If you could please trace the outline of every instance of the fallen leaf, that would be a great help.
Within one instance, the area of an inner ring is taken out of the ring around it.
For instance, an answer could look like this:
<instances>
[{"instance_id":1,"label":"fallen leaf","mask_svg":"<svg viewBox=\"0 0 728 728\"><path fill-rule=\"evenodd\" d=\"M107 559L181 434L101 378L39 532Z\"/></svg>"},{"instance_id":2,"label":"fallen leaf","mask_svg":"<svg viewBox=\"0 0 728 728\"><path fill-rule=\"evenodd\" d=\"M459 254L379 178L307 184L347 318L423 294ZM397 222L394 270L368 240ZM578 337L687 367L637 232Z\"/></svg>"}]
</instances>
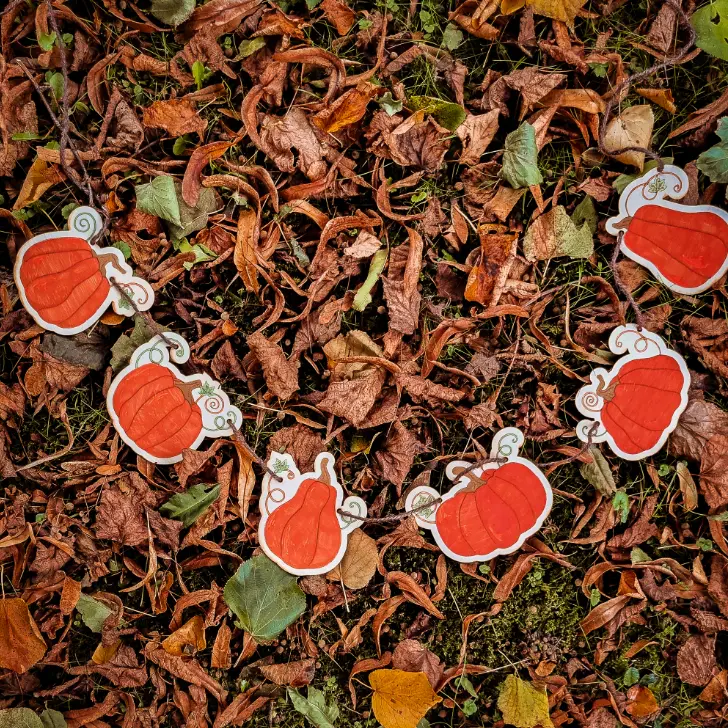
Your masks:
<instances>
[{"instance_id":1,"label":"fallen leaf","mask_svg":"<svg viewBox=\"0 0 728 728\"><path fill-rule=\"evenodd\" d=\"M677 669L680 679L685 683L698 686L704 686L710 681L717 666L715 654L715 637L710 637L706 635L692 635L678 651L677 660Z\"/></svg>"},{"instance_id":2,"label":"fallen leaf","mask_svg":"<svg viewBox=\"0 0 728 728\"><path fill-rule=\"evenodd\" d=\"M493 140L498 131L500 112L497 108L484 114L478 115L469 114L457 130L457 135L463 143L463 149L460 155L460 164L474 165L479 163L481 157Z\"/></svg>"},{"instance_id":3,"label":"fallen leaf","mask_svg":"<svg viewBox=\"0 0 728 728\"><path fill-rule=\"evenodd\" d=\"M523 243L524 254L527 260L531 261L540 260L549 260L554 257L567 256L573 259L590 257L594 250L592 233L587 222L578 228L569 216L564 207L559 205L554 207L536 219L527 230Z\"/></svg>"},{"instance_id":4,"label":"fallen leaf","mask_svg":"<svg viewBox=\"0 0 728 728\"><path fill-rule=\"evenodd\" d=\"M702 152L699 156L696 163L698 169L706 175L712 182L719 183L724 183L728 182L728 117L724 117L719 120L715 133L722 140L706 151Z\"/></svg>"},{"instance_id":5,"label":"fallen leaf","mask_svg":"<svg viewBox=\"0 0 728 728\"><path fill-rule=\"evenodd\" d=\"M379 555L376 542L359 528L349 535L346 551L340 563L326 574L327 579L334 581L341 581L347 589L361 589L368 585L376 572L379 559Z\"/></svg>"},{"instance_id":6,"label":"fallen leaf","mask_svg":"<svg viewBox=\"0 0 728 728\"><path fill-rule=\"evenodd\" d=\"M263 334L257 332L247 338L247 343L251 351L261 364L268 388L271 393L282 400L288 399L299 389L298 378L299 361L288 360L279 345L268 340Z\"/></svg>"},{"instance_id":7,"label":"fallen leaf","mask_svg":"<svg viewBox=\"0 0 728 728\"><path fill-rule=\"evenodd\" d=\"M102 602L87 595L81 594L76 604L76 609L81 616L83 622L92 632L101 633L106 619L113 614L112 609Z\"/></svg>"},{"instance_id":8,"label":"fallen leaf","mask_svg":"<svg viewBox=\"0 0 728 728\"><path fill-rule=\"evenodd\" d=\"M172 633L161 643L163 648L168 654L176 656L191 655L206 648L205 627L203 618L199 615L196 615Z\"/></svg>"},{"instance_id":9,"label":"fallen leaf","mask_svg":"<svg viewBox=\"0 0 728 728\"><path fill-rule=\"evenodd\" d=\"M627 108L609 122L604 138L604 148L611 153L627 147L638 147L649 148L651 144L652 134L654 123L654 115L651 107L647 105L638 105ZM645 156L643 152L635 151L626 151L616 156L617 161L636 167L640 170L643 169Z\"/></svg>"},{"instance_id":10,"label":"fallen leaf","mask_svg":"<svg viewBox=\"0 0 728 728\"><path fill-rule=\"evenodd\" d=\"M690 19L696 34L696 46L704 50L711 55L724 60L728 60L728 0L713 0L711 3L700 8L693 13Z\"/></svg>"},{"instance_id":11,"label":"fallen leaf","mask_svg":"<svg viewBox=\"0 0 728 728\"><path fill-rule=\"evenodd\" d=\"M295 688L309 685L313 680L316 668L316 660L309 658L302 660L280 664L266 665L261 665L259 668L264 677L277 685L287 685Z\"/></svg>"},{"instance_id":12,"label":"fallen leaf","mask_svg":"<svg viewBox=\"0 0 728 728\"><path fill-rule=\"evenodd\" d=\"M297 690L289 688L287 692L295 710L303 715L311 724L317 728L335 728L337 722L339 717L339 709L334 699L327 703L326 699L323 693L316 688L309 686L307 690L307 696L303 697Z\"/></svg>"},{"instance_id":13,"label":"fallen leaf","mask_svg":"<svg viewBox=\"0 0 728 728\"><path fill-rule=\"evenodd\" d=\"M374 692L372 698L372 710L375 717L384 728L415 728L431 707L440 702L441 698L435 694L426 675L422 672L410 672L392 669L380 669L369 673L369 682Z\"/></svg>"},{"instance_id":14,"label":"fallen leaf","mask_svg":"<svg viewBox=\"0 0 728 728\"><path fill-rule=\"evenodd\" d=\"M337 32L340 36L344 36L349 32L356 21L356 13L342 0L323 0L320 7L326 17L334 26Z\"/></svg>"},{"instance_id":15,"label":"fallen leaf","mask_svg":"<svg viewBox=\"0 0 728 728\"><path fill-rule=\"evenodd\" d=\"M221 486L217 485L211 487L206 484L198 483L190 487L186 491L175 494L159 508L160 512L169 518L182 521L184 527L189 527L201 517L218 498Z\"/></svg>"},{"instance_id":16,"label":"fallen leaf","mask_svg":"<svg viewBox=\"0 0 728 728\"><path fill-rule=\"evenodd\" d=\"M540 184L544 180L538 168L538 150L536 142L535 128L527 122L523 122L518 129L508 134L505 141L502 166L500 175L512 188L517 189Z\"/></svg>"},{"instance_id":17,"label":"fallen leaf","mask_svg":"<svg viewBox=\"0 0 728 728\"><path fill-rule=\"evenodd\" d=\"M176 27L188 19L195 9L196 0L152 0L151 10L151 14L163 23Z\"/></svg>"},{"instance_id":18,"label":"fallen leaf","mask_svg":"<svg viewBox=\"0 0 728 728\"><path fill-rule=\"evenodd\" d=\"M368 103L373 97L377 89L373 84L363 83L358 86L347 91L339 97L329 106L312 117L312 122L325 133L334 133L361 120L366 112Z\"/></svg>"},{"instance_id":19,"label":"fallen leaf","mask_svg":"<svg viewBox=\"0 0 728 728\"><path fill-rule=\"evenodd\" d=\"M539 725L545 728L553 728L553 724L550 718L548 701L548 697L545 690L536 688L532 683L522 680L515 675L509 675L500 686L497 704L505 722L519 728L534 728Z\"/></svg>"},{"instance_id":20,"label":"fallen leaf","mask_svg":"<svg viewBox=\"0 0 728 728\"><path fill-rule=\"evenodd\" d=\"M415 639L405 639L397 645L392 656L392 667L398 670L403 670L409 672L420 672L425 674L434 690L439 683L443 675L444 667L436 655Z\"/></svg>"},{"instance_id":21,"label":"fallen leaf","mask_svg":"<svg viewBox=\"0 0 728 728\"><path fill-rule=\"evenodd\" d=\"M627 713L637 718L644 718L651 715L659 710L659 706L655 697L651 690L647 687L640 685L635 685L627 691L627 697L628 701L625 709Z\"/></svg>"},{"instance_id":22,"label":"fallen leaf","mask_svg":"<svg viewBox=\"0 0 728 728\"><path fill-rule=\"evenodd\" d=\"M171 176L161 175L149 182L135 187L136 199L136 206L140 210L168 221L181 227L180 208L175 187L175 180Z\"/></svg>"},{"instance_id":23,"label":"fallen leaf","mask_svg":"<svg viewBox=\"0 0 728 728\"><path fill-rule=\"evenodd\" d=\"M672 114L676 113L677 108L674 102L672 91L669 89L659 89L637 88L636 91L639 95L654 103Z\"/></svg>"},{"instance_id":24,"label":"fallen leaf","mask_svg":"<svg viewBox=\"0 0 728 728\"><path fill-rule=\"evenodd\" d=\"M21 674L26 672L34 665L43 658L46 652L46 644L24 600L20 598L1 598L0 603L0 667L9 669L16 673Z\"/></svg>"},{"instance_id":25,"label":"fallen leaf","mask_svg":"<svg viewBox=\"0 0 728 728\"><path fill-rule=\"evenodd\" d=\"M610 466L597 446L591 446L588 451L593 461L589 463L583 463L580 467L580 473L584 479L596 488L598 492L607 497L611 497L616 491L616 484Z\"/></svg>"},{"instance_id":26,"label":"fallen leaf","mask_svg":"<svg viewBox=\"0 0 728 728\"><path fill-rule=\"evenodd\" d=\"M257 213L251 208L241 208L238 219L236 241L233 259L242 281L247 290L257 295L260 287L256 268L257 262L257 250L259 234L259 223Z\"/></svg>"},{"instance_id":27,"label":"fallen leaf","mask_svg":"<svg viewBox=\"0 0 728 728\"><path fill-rule=\"evenodd\" d=\"M533 8L534 13L550 18L561 21L572 27L578 11L585 5L586 0L501 0L501 11L505 14L510 14L527 5Z\"/></svg>"},{"instance_id":28,"label":"fallen leaf","mask_svg":"<svg viewBox=\"0 0 728 728\"><path fill-rule=\"evenodd\" d=\"M284 571L264 555L258 555L248 560L240 566L234 576L227 581L224 590L225 601L238 619L238 625L259 642L265 642L273 639L302 615L306 608L305 595L298 586L296 578Z\"/></svg>"},{"instance_id":29,"label":"fallen leaf","mask_svg":"<svg viewBox=\"0 0 728 728\"><path fill-rule=\"evenodd\" d=\"M681 461L676 465L676 470L678 477L683 500L683 508L687 511L692 511L696 509L698 505L698 494L696 485L692 476L690 473L686 462Z\"/></svg>"},{"instance_id":30,"label":"fallen leaf","mask_svg":"<svg viewBox=\"0 0 728 728\"><path fill-rule=\"evenodd\" d=\"M393 483L397 488L398 495L417 455L427 450L419 441L401 422L397 421L393 425L383 447L376 453L375 458L381 470L383 477Z\"/></svg>"},{"instance_id":31,"label":"fallen leaf","mask_svg":"<svg viewBox=\"0 0 728 728\"><path fill-rule=\"evenodd\" d=\"M13 709L0 710L0 728L46 728L40 717L33 711L28 708L11 708Z\"/></svg>"},{"instance_id":32,"label":"fallen leaf","mask_svg":"<svg viewBox=\"0 0 728 728\"><path fill-rule=\"evenodd\" d=\"M191 133L197 133L201 139L207 127L207 121L200 117L195 104L188 100L189 99L171 99L163 101L156 101L150 106L145 108L143 112L143 124L147 127L152 128L163 129L172 136L176 137Z\"/></svg>"},{"instance_id":33,"label":"fallen leaf","mask_svg":"<svg viewBox=\"0 0 728 728\"><path fill-rule=\"evenodd\" d=\"M65 175L59 166L52 164L48 164L37 156L28 171L12 208L14 210L19 210L39 200L51 188L65 179Z\"/></svg>"}]
</instances>

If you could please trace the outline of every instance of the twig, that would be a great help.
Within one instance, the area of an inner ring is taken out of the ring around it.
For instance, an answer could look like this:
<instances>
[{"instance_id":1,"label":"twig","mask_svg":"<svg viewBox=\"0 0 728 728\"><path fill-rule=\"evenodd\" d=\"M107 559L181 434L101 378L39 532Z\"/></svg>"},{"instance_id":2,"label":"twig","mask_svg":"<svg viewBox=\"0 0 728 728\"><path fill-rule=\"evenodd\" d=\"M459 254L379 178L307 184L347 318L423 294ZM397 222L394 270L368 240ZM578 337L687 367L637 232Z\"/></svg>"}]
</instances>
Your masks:
<instances>
[{"instance_id":1,"label":"twig","mask_svg":"<svg viewBox=\"0 0 728 728\"><path fill-rule=\"evenodd\" d=\"M614 150L607 150L605 146L605 140L607 129L614 107L619 103L622 92L629 88L633 83L645 80L654 74L672 67L678 64L685 59L694 46L696 39L696 32L690 23L690 19L682 8L679 2L675 0L665 0L666 4L672 7L678 17L679 22L686 30L688 34L688 39L682 49L674 55L650 67L642 72L629 76L616 87L606 105L599 129L598 146L601 153L607 156L614 157L632 151L641 153L657 162L658 169L662 171L664 164L660 155L645 147L637 146L629 146Z\"/></svg>"},{"instance_id":2,"label":"twig","mask_svg":"<svg viewBox=\"0 0 728 728\"><path fill-rule=\"evenodd\" d=\"M567 464L573 462L582 456L586 452L590 449L593 444L593 440L599 428L599 423L594 421L587 434L587 440L578 452L572 456L554 462L544 463L544 466L550 468Z\"/></svg>"},{"instance_id":3,"label":"twig","mask_svg":"<svg viewBox=\"0 0 728 728\"><path fill-rule=\"evenodd\" d=\"M640 307L637 303L628 287L622 279L618 271L617 262L621 248L624 232L620 230L617 239L610 261L610 265L616 285L627 300L634 313L639 332L645 327L644 315Z\"/></svg>"},{"instance_id":4,"label":"twig","mask_svg":"<svg viewBox=\"0 0 728 728\"><path fill-rule=\"evenodd\" d=\"M241 446L252 460L272 478L279 482L284 482L283 478L269 467L265 461L257 455L244 438L239 427L235 423L232 419L228 419L227 423L233 431L232 438L236 442Z\"/></svg>"}]
</instances>

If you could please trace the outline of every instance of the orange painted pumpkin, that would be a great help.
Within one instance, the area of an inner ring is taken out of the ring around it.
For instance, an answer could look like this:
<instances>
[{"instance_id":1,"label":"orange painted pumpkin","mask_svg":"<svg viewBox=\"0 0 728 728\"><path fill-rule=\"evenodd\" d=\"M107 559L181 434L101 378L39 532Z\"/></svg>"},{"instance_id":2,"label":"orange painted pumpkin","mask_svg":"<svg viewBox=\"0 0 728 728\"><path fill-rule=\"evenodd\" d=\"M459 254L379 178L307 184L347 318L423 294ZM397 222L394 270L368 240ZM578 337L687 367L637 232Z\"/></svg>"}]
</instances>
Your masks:
<instances>
[{"instance_id":1,"label":"orange painted pumpkin","mask_svg":"<svg viewBox=\"0 0 728 728\"><path fill-rule=\"evenodd\" d=\"M198 381L184 382L175 377L172 371L161 365L150 363L133 370L120 380L113 397L113 407L119 422L125 433L139 448L158 458L169 458L179 456L185 448L190 448L202 431L203 423L200 409L193 399L191 391L202 384Z\"/></svg>"},{"instance_id":2,"label":"orange painted pumpkin","mask_svg":"<svg viewBox=\"0 0 728 728\"><path fill-rule=\"evenodd\" d=\"M728 224L720 215L707 211L691 212L689 207L681 209L652 204L647 204L637 209L629 221L624 237L623 244L629 251L651 263L664 279L673 285L685 289L698 289L707 284L723 267L728 256Z\"/></svg>"},{"instance_id":3,"label":"orange painted pumpkin","mask_svg":"<svg viewBox=\"0 0 728 728\"><path fill-rule=\"evenodd\" d=\"M43 240L34 244L25 252L19 270L19 276L28 302L44 322L60 327L71 329L92 320L106 300L111 288L104 271L107 262L118 266L117 258L112 254L98 255L84 238L73 236L64 236Z\"/></svg>"},{"instance_id":4,"label":"orange painted pumpkin","mask_svg":"<svg viewBox=\"0 0 728 728\"><path fill-rule=\"evenodd\" d=\"M472 473L467 476L471 483L450 498L444 500L437 509L435 518L438 531L445 545L455 554L464 557L489 554L498 549L512 548L524 534L535 526L547 503L547 493L540 479L528 468L518 463L507 463L496 469L485 470L479 478Z\"/></svg>"},{"instance_id":5,"label":"orange painted pumpkin","mask_svg":"<svg viewBox=\"0 0 728 728\"><path fill-rule=\"evenodd\" d=\"M624 453L635 454L648 451L658 443L671 424L673 416L682 405L685 376L677 360L664 354L652 357L628 361L612 378L609 385L600 377L600 384L595 393L605 401L600 413L602 423L617 445Z\"/></svg>"},{"instance_id":6,"label":"orange painted pumpkin","mask_svg":"<svg viewBox=\"0 0 728 728\"><path fill-rule=\"evenodd\" d=\"M297 570L320 569L336 559L342 543L342 530L336 513L337 491L331 485L315 479L306 479L301 484L293 497L274 510L268 517L265 529L265 538L267 546L273 554L286 564Z\"/></svg>"}]
</instances>

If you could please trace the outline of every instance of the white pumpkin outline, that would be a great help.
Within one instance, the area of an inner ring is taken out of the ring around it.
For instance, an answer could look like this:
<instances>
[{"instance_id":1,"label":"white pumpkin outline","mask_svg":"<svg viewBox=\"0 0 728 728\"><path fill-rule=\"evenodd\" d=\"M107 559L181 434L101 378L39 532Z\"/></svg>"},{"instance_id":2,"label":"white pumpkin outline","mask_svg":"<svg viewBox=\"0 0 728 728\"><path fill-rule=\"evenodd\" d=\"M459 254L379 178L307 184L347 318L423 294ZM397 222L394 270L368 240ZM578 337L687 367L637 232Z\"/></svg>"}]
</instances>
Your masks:
<instances>
[{"instance_id":1,"label":"white pumpkin outline","mask_svg":"<svg viewBox=\"0 0 728 728\"><path fill-rule=\"evenodd\" d=\"M362 520L345 518L337 511L345 510L363 518L367 516L367 504L357 496L346 496L335 472L335 458L330 452L322 452L315 458L313 472L300 473L291 454L273 451L268 460L267 467L275 472L280 471L283 481L276 481L268 471L263 478L260 505L261 518L258 528L258 539L260 547L268 557L284 570L296 576L318 575L327 573L340 563L346 552L349 534L362 525ZM266 526L269 518L278 508L289 501L295 496L303 482L309 479L320 480L325 469L328 473L330 484L336 491L336 514L341 530L341 544L335 557L324 566L314 569L298 569L288 564L269 547L265 535ZM277 500L271 496L278 490L282 491L282 497Z\"/></svg>"},{"instance_id":2,"label":"white pumpkin outline","mask_svg":"<svg viewBox=\"0 0 728 728\"><path fill-rule=\"evenodd\" d=\"M472 473L479 477L486 471L497 470L507 464L514 463L524 466L538 478L544 488L546 500L543 510L531 528L521 534L511 547L495 549L489 553L464 556L453 551L447 545L440 534L435 518L437 510L443 503L451 499L469 485L469 481L456 473L454 469L469 468L473 463L459 460L450 462L446 469L446 476L455 483L447 492L442 495L430 486L419 486L408 492L405 504L405 510L411 512L419 527L430 530L440 550L452 559L462 563L486 562L500 555L510 554L520 549L525 541L539 531L549 514L553 504L553 492L546 476L532 461L519 456L519 452L525 440L523 433L516 427L507 427L498 431L492 440L490 458L502 457L506 459L506 463L487 463L481 467L473 469ZM442 501L433 505L434 511L417 511L418 500L424 496L434 499Z\"/></svg>"},{"instance_id":3,"label":"white pumpkin outline","mask_svg":"<svg viewBox=\"0 0 728 728\"><path fill-rule=\"evenodd\" d=\"M157 457L148 452L135 443L122 426L113 404L113 399L118 387L127 375L142 365L149 363L157 364L169 370L177 380L187 383L200 380L214 390L214 397L219 398L221 404L218 412L209 410L197 401L202 417L202 428L200 433L188 449L197 449L206 437L215 438L229 436L235 431L226 423L229 418L237 425L242 424L243 416L239 408L231 404L228 396L219 383L207 374L183 375L174 363L182 364L187 361L190 355L189 343L180 335L172 332L166 332L163 339L159 334L135 350L128 365L115 376L109 388L106 399L107 408L114 427L122 439L133 451L147 460L159 464L173 464L182 461L182 454L166 458ZM177 349L170 347L170 342L175 342ZM213 397L205 397L210 402ZM191 391L199 391L199 387Z\"/></svg>"},{"instance_id":4,"label":"white pumpkin outline","mask_svg":"<svg viewBox=\"0 0 728 728\"><path fill-rule=\"evenodd\" d=\"M111 305L117 314L132 317L136 312L123 295L112 284L106 297L93 315L82 324L74 327L62 327L45 320L29 301L20 274L26 254L36 245L47 240L71 237L79 237L86 240L96 255L113 256L118 269L108 260L100 270L107 280L116 282L119 286L125 289L139 311L147 311L153 306L155 298L154 292L149 283L141 278L134 276L132 268L127 264L121 251L113 247L101 247L90 242L103 225L100 215L95 209L83 205L73 210L69 216L67 230L39 234L29 239L18 251L14 267L14 278L22 304L38 325L51 332L63 335L73 335L88 330L97 322Z\"/></svg>"}]
</instances>

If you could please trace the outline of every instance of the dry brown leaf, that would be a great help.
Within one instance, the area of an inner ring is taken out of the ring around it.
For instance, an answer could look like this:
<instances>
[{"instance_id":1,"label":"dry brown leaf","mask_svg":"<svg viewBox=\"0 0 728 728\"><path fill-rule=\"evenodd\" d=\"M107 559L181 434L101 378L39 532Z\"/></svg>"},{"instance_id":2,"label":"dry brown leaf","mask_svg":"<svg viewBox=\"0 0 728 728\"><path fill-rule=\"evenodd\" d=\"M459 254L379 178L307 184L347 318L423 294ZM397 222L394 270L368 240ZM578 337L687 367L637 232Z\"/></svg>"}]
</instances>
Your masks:
<instances>
[{"instance_id":1,"label":"dry brown leaf","mask_svg":"<svg viewBox=\"0 0 728 728\"><path fill-rule=\"evenodd\" d=\"M671 114L675 114L677 110L674 100L672 92L670 89L661 89L637 88L636 91L639 95L651 101L667 111Z\"/></svg>"},{"instance_id":2,"label":"dry brown leaf","mask_svg":"<svg viewBox=\"0 0 728 728\"><path fill-rule=\"evenodd\" d=\"M627 693L627 697L626 712L637 718L644 718L651 715L659 710L659 706L655 697L651 690L647 687L640 685L635 685L630 688Z\"/></svg>"},{"instance_id":3,"label":"dry brown leaf","mask_svg":"<svg viewBox=\"0 0 728 728\"><path fill-rule=\"evenodd\" d=\"M610 152L629 147L640 147L649 148L651 144L652 134L654 123L654 115L651 107L647 105L636 105L626 109L609 121L604 138L604 148ZM627 151L615 157L619 161L642 170L645 156L643 152L635 151Z\"/></svg>"},{"instance_id":4,"label":"dry brown leaf","mask_svg":"<svg viewBox=\"0 0 728 728\"><path fill-rule=\"evenodd\" d=\"M427 450L418 440L401 422L397 421L393 425L382 449L376 453L375 458L385 479L393 483L397 489L398 497L401 493L401 489L417 455Z\"/></svg>"},{"instance_id":5,"label":"dry brown leaf","mask_svg":"<svg viewBox=\"0 0 728 728\"><path fill-rule=\"evenodd\" d=\"M368 585L376 572L379 559L379 553L375 541L360 529L356 529L349 536L346 551L342 560L334 569L327 573L326 578L335 581L342 581L345 587L354 590L363 588Z\"/></svg>"},{"instance_id":6,"label":"dry brown leaf","mask_svg":"<svg viewBox=\"0 0 728 728\"><path fill-rule=\"evenodd\" d=\"M418 641L413 639L405 639L397 645L392 656L392 668L409 672L421 672L426 675L434 691L443 676L444 667L437 656Z\"/></svg>"},{"instance_id":7,"label":"dry brown leaf","mask_svg":"<svg viewBox=\"0 0 728 728\"><path fill-rule=\"evenodd\" d=\"M561 21L572 27L578 11L585 5L586 0L501 0L501 13L508 14L515 12L526 5L533 7L534 13L556 20Z\"/></svg>"},{"instance_id":8,"label":"dry brown leaf","mask_svg":"<svg viewBox=\"0 0 728 728\"><path fill-rule=\"evenodd\" d=\"M361 120L366 112L368 103L377 91L377 87L370 83L365 82L345 92L330 105L312 117L313 123L324 132L334 133Z\"/></svg>"},{"instance_id":9,"label":"dry brown leaf","mask_svg":"<svg viewBox=\"0 0 728 728\"><path fill-rule=\"evenodd\" d=\"M500 111L496 108L484 114L478 115L468 115L465 120L456 130L457 135L463 143L463 149L460 155L460 163L466 165L474 165L479 163L481 157L493 140L499 128Z\"/></svg>"},{"instance_id":10,"label":"dry brown leaf","mask_svg":"<svg viewBox=\"0 0 728 728\"><path fill-rule=\"evenodd\" d=\"M26 672L46 654L46 644L38 629L25 601L20 598L1 598L0 603L0 667L21 674Z\"/></svg>"},{"instance_id":11,"label":"dry brown leaf","mask_svg":"<svg viewBox=\"0 0 728 728\"><path fill-rule=\"evenodd\" d=\"M238 219L236 241L233 259L242 281L247 290L257 295L260 287L256 268L257 262L257 252L259 233L259 220L257 212L251 208L241 208Z\"/></svg>"},{"instance_id":12,"label":"dry brown leaf","mask_svg":"<svg viewBox=\"0 0 728 728\"><path fill-rule=\"evenodd\" d=\"M199 615L196 615L189 620L165 639L162 643L162 648L169 654L175 656L191 655L206 648L205 627L203 618Z\"/></svg>"},{"instance_id":13,"label":"dry brown leaf","mask_svg":"<svg viewBox=\"0 0 728 728\"><path fill-rule=\"evenodd\" d=\"M145 127L162 129L172 136L176 137L191 133L197 133L201 139L207 127L207 121L200 116L194 103L187 99L171 99L163 101L156 101L144 109L142 121Z\"/></svg>"},{"instance_id":14,"label":"dry brown leaf","mask_svg":"<svg viewBox=\"0 0 728 728\"><path fill-rule=\"evenodd\" d=\"M37 156L26 175L19 193L13 205L13 210L19 210L37 201L51 188L65 179L65 175L59 166L47 163Z\"/></svg>"},{"instance_id":15,"label":"dry brown leaf","mask_svg":"<svg viewBox=\"0 0 728 728\"><path fill-rule=\"evenodd\" d=\"M320 7L327 19L335 27L337 32L340 36L344 36L349 32L356 21L356 13L342 0L323 0Z\"/></svg>"},{"instance_id":16,"label":"dry brown leaf","mask_svg":"<svg viewBox=\"0 0 728 728\"><path fill-rule=\"evenodd\" d=\"M295 688L309 685L313 680L315 673L315 660L310 658L303 660L285 663L284 664L262 665L259 668L265 678L278 685L287 685Z\"/></svg>"},{"instance_id":17,"label":"dry brown leaf","mask_svg":"<svg viewBox=\"0 0 728 728\"><path fill-rule=\"evenodd\" d=\"M680 679L684 682L692 685L703 686L708 683L717 667L715 652L715 636L710 637L706 635L692 635L680 649L677 656L677 669Z\"/></svg>"},{"instance_id":18,"label":"dry brown leaf","mask_svg":"<svg viewBox=\"0 0 728 728\"><path fill-rule=\"evenodd\" d=\"M299 362L287 359L283 351L279 345L268 340L263 334L257 332L246 339L251 351L261 364L266 382L270 393L282 400L288 399L299 389L298 376Z\"/></svg>"},{"instance_id":19,"label":"dry brown leaf","mask_svg":"<svg viewBox=\"0 0 728 728\"><path fill-rule=\"evenodd\" d=\"M692 511L696 509L698 505L698 494L695 482L685 462L681 461L676 465L676 470L678 477L683 500L683 508L687 511Z\"/></svg>"}]
</instances>

